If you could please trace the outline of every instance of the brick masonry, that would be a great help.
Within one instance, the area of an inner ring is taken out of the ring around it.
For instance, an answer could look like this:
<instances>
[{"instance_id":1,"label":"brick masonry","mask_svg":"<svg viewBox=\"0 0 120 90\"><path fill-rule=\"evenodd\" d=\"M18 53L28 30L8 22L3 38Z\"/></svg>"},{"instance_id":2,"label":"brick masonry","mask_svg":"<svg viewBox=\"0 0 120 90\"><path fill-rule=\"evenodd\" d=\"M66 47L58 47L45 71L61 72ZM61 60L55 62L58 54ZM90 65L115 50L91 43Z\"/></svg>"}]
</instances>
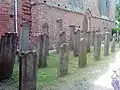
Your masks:
<instances>
[{"instance_id":1,"label":"brick masonry","mask_svg":"<svg viewBox=\"0 0 120 90\"><path fill-rule=\"evenodd\" d=\"M115 1L117 0L112 0L110 3L110 13L108 19L101 18L99 11L98 2L98 0L83 0L87 2L87 8L81 11L82 10L75 10L77 9L71 10L69 7L69 5L68 0L35 0L30 3L34 4L32 6L32 29L31 27L32 33L32 42L37 42L35 38L34 40L34 36L36 38L35 34L39 34L43 32L42 27L43 23L47 22L49 24L49 28L50 44L50 48L55 45L56 42L57 26L56 20L61 19L63 19L63 27L66 33L66 37L68 41L70 38L70 30L69 26L71 25L80 26L80 30L82 30L83 24L84 15L86 14L89 20L89 29L87 29L93 31L93 28L97 29L100 28L101 32L102 33L103 33L108 30L111 30L111 28L115 27L115 22L114 24L115 16ZM8 16L8 20L6 17L7 16L1 16L2 17L6 19L7 19L7 20L0 20L5 22L6 24L2 23L0 27L4 27L1 31L0 33L4 33L7 30L11 31L13 30L13 13L12 0L8 0L8 6L11 5L11 6L8 11L10 11ZM20 25L21 19L21 15L19 12L19 17L18 21L19 27L19 31L21 30ZM6 5L2 4L0 4L0 8L7 5L5 2ZM2 14L1 13L2 11L0 11L0 16L1 15L4 15ZM20 7L21 5L21 1L19 5ZM7 22L8 22L10 21L10 26L9 23L6 23ZM10 19L9 21L9 15L10 17L11 15ZM20 9L19 11L21 11Z\"/></svg>"},{"instance_id":2,"label":"brick masonry","mask_svg":"<svg viewBox=\"0 0 120 90\"><path fill-rule=\"evenodd\" d=\"M92 31L94 27L97 30L99 27L101 31L101 33L103 33L108 30L111 30L114 26L115 28L115 22L114 24L115 17L115 13L110 13L109 18L110 19L101 18L99 14L99 12L97 0L89 0L88 9L80 12L72 11L65 9L65 6L68 6L68 4L67 0L64 0L65 3L63 5L63 1L58 2L54 0L46 0L46 2L45 4L44 2L45 0L39 0L39 2L34 3L32 9L32 34L40 32L39 33L43 32L42 29L42 25L45 21L46 22L49 24L49 28L50 44L50 48L52 48L52 44L53 46L56 42L57 26L56 20L61 19L63 20L63 27L66 33L67 40L71 39L70 38L70 30L69 26L71 25L80 26L80 30L82 30L83 24L84 15L86 14L88 19L89 26L89 30L91 30ZM113 0L111 4L112 5L113 5L113 9L111 9L112 7L110 6L111 12L114 12L115 10L115 5L113 4L115 1ZM50 3L55 3L55 2L57 3L56 6ZM61 6L57 6L59 3L60 5Z\"/></svg>"}]
</instances>

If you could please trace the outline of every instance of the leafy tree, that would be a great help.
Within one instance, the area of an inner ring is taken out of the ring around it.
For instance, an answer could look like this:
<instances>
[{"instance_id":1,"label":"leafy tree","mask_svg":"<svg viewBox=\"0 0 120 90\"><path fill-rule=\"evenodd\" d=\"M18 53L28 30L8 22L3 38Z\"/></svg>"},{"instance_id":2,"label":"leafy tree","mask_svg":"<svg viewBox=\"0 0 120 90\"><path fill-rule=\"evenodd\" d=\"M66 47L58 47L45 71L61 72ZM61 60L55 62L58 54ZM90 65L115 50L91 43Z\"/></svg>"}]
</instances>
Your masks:
<instances>
[{"instance_id":1,"label":"leafy tree","mask_svg":"<svg viewBox=\"0 0 120 90\"><path fill-rule=\"evenodd\" d=\"M119 28L120 28L120 0L116 0L116 23Z\"/></svg>"}]
</instances>

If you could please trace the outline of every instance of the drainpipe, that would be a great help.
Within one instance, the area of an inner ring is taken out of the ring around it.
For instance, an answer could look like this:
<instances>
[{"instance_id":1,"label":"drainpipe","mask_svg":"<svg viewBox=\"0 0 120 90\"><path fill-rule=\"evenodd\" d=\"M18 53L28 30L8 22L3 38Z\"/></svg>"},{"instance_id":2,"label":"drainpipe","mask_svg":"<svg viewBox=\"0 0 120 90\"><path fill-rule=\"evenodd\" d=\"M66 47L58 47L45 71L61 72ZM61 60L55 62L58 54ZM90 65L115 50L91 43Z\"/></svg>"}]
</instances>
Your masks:
<instances>
[{"instance_id":1,"label":"drainpipe","mask_svg":"<svg viewBox=\"0 0 120 90\"><path fill-rule=\"evenodd\" d=\"M16 0L14 0L14 33L15 31L18 35L18 11L17 13L18 7L17 8L18 4L17 6L18 1Z\"/></svg>"}]
</instances>

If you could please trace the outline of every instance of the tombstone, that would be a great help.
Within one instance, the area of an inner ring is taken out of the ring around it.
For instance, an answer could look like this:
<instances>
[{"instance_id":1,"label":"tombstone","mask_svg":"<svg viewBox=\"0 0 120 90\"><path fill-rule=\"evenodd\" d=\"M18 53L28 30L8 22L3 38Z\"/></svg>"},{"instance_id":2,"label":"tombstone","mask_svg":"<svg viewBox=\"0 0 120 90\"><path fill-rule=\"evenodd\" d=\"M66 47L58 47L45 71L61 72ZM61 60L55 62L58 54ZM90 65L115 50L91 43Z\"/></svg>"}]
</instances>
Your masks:
<instances>
[{"instance_id":1,"label":"tombstone","mask_svg":"<svg viewBox=\"0 0 120 90\"><path fill-rule=\"evenodd\" d=\"M61 31L63 31L63 20L61 19L59 19L55 22L57 22L57 42L56 42L57 54L59 51L59 36Z\"/></svg>"},{"instance_id":2,"label":"tombstone","mask_svg":"<svg viewBox=\"0 0 120 90\"><path fill-rule=\"evenodd\" d=\"M109 54L109 32L106 32L105 36L104 47L104 56L108 56Z\"/></svg>"},{"instance_id":3,"label":"tombstone","mask_svg":"<svg viewBox=\"0 0 120 90\"><path fill-rule=\"evenodd\" d=\"M73 55L74 56L76 57L79 56L79 52L80 42L80 30L79 29L75 31L74 38L74 42Z\"/></svg>"},{"instance_id":4,"label":"tombstone","mask_svg":"<svg viewBox=\"0 0 120 90\"><path fill-rule=\"evenodd\" d=\"M36 80L37 66L36 68L37 64L37 57L36 59L37 55L36 52L32 51L33 52L29 52L21 53L20 58L20 62L19 77L19 90L36 90Z\"/></svg>"},{"instance_id":5,"label":"tombstone","mask_svg":"<svg viewBox=\"0 0 120 90\"><path fill-rule=\"evenodd\" d=\"M119 31L117 31L117 42L119 42Z\"/></svg>"},{"instance_id":6,"label":"tombstone","mask_svg":"<svg viewBox=\"0 0 120 90\"><path fill-rule=\"evenodd\" d=\"M96 30L92 31L91 36L91 45L94 46L95 36L95 31Z\"/></svg>"},{"instance_id":7,"label":"tombstone","mask_svg":"<svg viewBox=\"0 0 120 90\"><path fill-rule=\"evenodd\" d=\"M16 56L17 46L18 38L16 33L7 33L3 36L2 37L0 43L0 80L3 80L8 79L12 76L14 64L15 54Z\"/></svg>"},{"instance_id":8,"label":"tombstone","mask_svg":"<svg viewBox=\"0 0 120 90\"><path fill-rule=\"evenodd\" d=\"M25 22L27 23L23 23L22 26L22 30L20 34L20 52L25 51L29 50L28 49L29 37L30 26L29 23Z\"/></svg>"},{"instance_id":9,"label":"tombstone","mask_svg":"<svg viewBox=\"0 0 120 90\"><path fill-rule=\"evenodd\" d=\"M74 39L75 27L74 25L70 25L70 49L73 50L74 44Z\"/></svg>"},{"instance_id":10,"label":"tombstone","mask_svg":"<svg viewBox=\"0 0 120 90\"><path fill-rule=\"evenodd\" d=\"M80 46L79 51L80 49L79 58L78 64L80 65L77 65L81 68L83 68L87 66L87 58L86 45L85 44L86 42L84 38L81 38L80 41Z\"/></svg>"},{"instance_id":11,"label":"tombstone","mask_svg":"<svg viewBox=\"0 0 120 90\"><path fill-rule=\"evenodd\" d=\"M49 36L45 33L44 33L40 35L39 38L39 52L38 50L39 56L38 55L39 59L39 63L38 67L41 68L47 67L47 63L48 51L49 53L48 48L49 48L48 45L48 40Z\"/></svg>"},{"instance_id":12,"label":"tombstone","mask_svg":"<svg viewBox=\"0 0 120 90\"><path fill-rule=\"evenodd\" d=\"M115 52L115 44L116 34L113 34L113 39L111 43L111 52Z\"/></svg>"},{"instance_id":13,"label":"tombstone","mask_svg":"<svg viewBox=\"0 0 120 90\"><path fill-rule=\"evenodd\" d=\"M64 75L68 74L68 67L69 55L69 51L68 47L69 47L67 43L62 43L62 45L60 47L60 65L59 63L60 66L58 68L58 76L61 77L66 76Z\"/></svg>"},{"instance_id":14,"label":"tombstone","mask_svg":"<svg viewBox=\"0 0 120 90\"><path fill-rule=\"evenodd\" d=\"M63 31L61 31L59 35L59 39L58 42L59 40L57 47L57 53L59 53L60 45L61 47L62 43L66 43L66 33Z\"/></svg>"},{"instance_id":15,"label":"tombstone","mask_svg":"<svg viewBox=\"0 0 120 90\"><path fill-rule=\"evenodd\" d=\"M87 48L86 46L87 53L90 53L90 48L91 44L90 46L91 42L91 32L89 30L87 33L87 38L86 36L87 40Z\"/></svg>"},{"instance_id":16,"label":"tombstone","mask_svg":"<svg viewBox=\"0 0 120 90\"><path fill-rule=\"evenodd\" d=\"M100 60L100 56L101 48L101 35L98 33L97 32L95 36L94 49L94 58L96 61Z\"/></svg>"},{"instance_id":17,"label":"tombstone","mask_svg":"<svg viewBox=\"0 0 120 90\"><path fill-rule=\"evenodd\" d=\"M46 33L48 36L47 40L46 41L47 45L46 43L47 46L45 47L48 47L47 49L48 49L47 53L48 51L48 56L49 54L49 35L48 29L49 29L48 23L44 23L42 27L43 29L43 33Z\"/></svg>"},{"instance_id":18,"label":"tombstone","mask_svg":"<svg viewBox=\"0 0 120 90\"><path fill-rule=\"evenodd\" d=\"M80 39L84 37L84 31L82 29L80 32Z\"/></svg>"}]
</instances>

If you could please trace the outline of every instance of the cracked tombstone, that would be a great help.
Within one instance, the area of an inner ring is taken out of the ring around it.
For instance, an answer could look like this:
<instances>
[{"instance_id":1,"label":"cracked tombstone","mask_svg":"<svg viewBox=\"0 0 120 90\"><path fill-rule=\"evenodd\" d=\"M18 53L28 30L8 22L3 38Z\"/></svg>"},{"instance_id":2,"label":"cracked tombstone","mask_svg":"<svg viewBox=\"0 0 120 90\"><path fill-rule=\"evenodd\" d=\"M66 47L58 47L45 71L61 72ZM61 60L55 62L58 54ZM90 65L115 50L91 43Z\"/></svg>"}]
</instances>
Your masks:
<instances>
[{"instance_id":1,"label":"cracked tombstone","mask_svg":"<svg viewBox=\"0 0 120 90\"><path fill-rule=\"evenodd\" d=\"M74 44L74 39L75 27L74 25L70 25L70 32L71 30L70 35L70 49L73 50Z\"/></svg>"},{"instance_id":2,"label":"cracked tombstone","mask_svg":"<svg viewBox=\"0 0 120 90\"><path fill-rule=\"evenodd\" d=\"M37 66L36 68L37 64L37 57L36 59L37 55L35 51L31 51L33 52L24 52L26 53L22 52L21 54L20 57L20 62L19 77L19 90L36 90L36 80Z\"/></svg>"},{"instance_id":3,"label":"cracked tombstone","mask_svg":"<svg viewBox=\"0 0 120 90\"><path fill-rule=\"evenodd\" d=\"M48 36L48 37L46 40L47 45L46 43L47 46L45 47L48 47L47 50L49 56L49 34L48 30L49 28L48 23L44 23L42 27L43 31L44 34L45 32Z\"/></svg>"},{"instance_id":4,"label":"cracked tombstone","mask_svg":"<svg viewBox=\"0 0 120 90\"><path fill-rule=\"evenodd\" d=\"M66 33L63 31L61 31L59 35L59 40L58 47L59 47L58 52L59 54L60 45L61 47L62 43L66 43Z\"/></svg>"},{"instance_id":5,"label":"cracked tombstone","mask_svg":"<svg viewBox=\"0 0 120 90\"><path fill-rule=\"evenodd\" d=\"M89 31L87 31L87 48L86 46L87 53L90 53L90 48L91 44L90 46L91 43L91 39L90 41L91 37L91 32Z\"/></svg>"},{"instance_id":6,"label":"cracked tombstone","mask_svg":"<svg viewBox=\"0 0 120 90\"><path fill-rule=\"evenodd\" d=\"M80 41L80 46L79 51L80 49L79 58L78 64L80 65L77 65L81 68L83 68L87 66L87 55L85 43L86 43L84 38L81 38Z\"/></svg>"},{"instance_id":7,"label":"cracked tombstone","mask_svg":"<svg viewBox=\"0 0 120 90\"><path fill-rule=\"evenodd\" d=\"M115 42L116 34L113 34L113 39L111 43L111 52L115 52Z\"/></svg>"},{"instance_id":8,"label":"cracked tombstone","mask_svg":"<svg viewBox=\"0 0 120 90\"><path fill-rule=\"evenodd\" d=\"M79 52L80 42L80 30L79 29L75 31L74 38L74 42L73 55L74 56L76 57L79 56Z\"/></svg>"},{"instance_id":9,"label":"cracked tombstone","mask_svg":"<svg viewBox=\"0 0 120 90\"><path fill-rule=\"evenodd\" d=\"M56 43L57 53L59 53L59 46L60 48L59 41L59 36L61 31L63 31L63 20L61 19L59 19L55 22L57 22L57 42Z\"/></svg>"},{"instance_id":10,"label":"cracked tombstone","mask_svg":"<svg viewBox=\"0 0 120 90\"><path fill-rule=\"evenodd\" d=\"M69 51L68 47L69 47L67 43L62 43L62 45L60 47L60 63L58 69L58 76L61 77L66 76L64 75L68 74L68 67L69 55Z\"/></svg>"},{"instance_id":11,"label":"cracked tombstone","mask_svg":"<svg viewBox=\"0 0 120 90\"><path fill-rule=\"evenodd\" d=\"M109 54L109 32L106 32L105 36L104 49L104 56L108 56Z\"/></svg>"},{"instance_id":12,"label":"cracked tombstone","mask_svg":"<svg viewBox=\"0 0 120 90\"><path fill-rule=\"evenodd\" d=\"M96 61L100 60L100 56L101 48L101 34L97 33L96 33L95 37L94 48L94 58Z\"/></svg>"},{"instance_id":13,"label":"cracked tombstone","mask_svg":"<svg viewBox=\"0 0 120 90\"><path fill-rule=\"evenodd\" d=\"M48 51L48 38L49 36L45 33L44 33L40 35L39 38L40 42L39 43L39 57L38 55L39 59L39 63L38 67L40 68L44 68L47 67L47 63Z\"/></svg>"}]
</instances>

